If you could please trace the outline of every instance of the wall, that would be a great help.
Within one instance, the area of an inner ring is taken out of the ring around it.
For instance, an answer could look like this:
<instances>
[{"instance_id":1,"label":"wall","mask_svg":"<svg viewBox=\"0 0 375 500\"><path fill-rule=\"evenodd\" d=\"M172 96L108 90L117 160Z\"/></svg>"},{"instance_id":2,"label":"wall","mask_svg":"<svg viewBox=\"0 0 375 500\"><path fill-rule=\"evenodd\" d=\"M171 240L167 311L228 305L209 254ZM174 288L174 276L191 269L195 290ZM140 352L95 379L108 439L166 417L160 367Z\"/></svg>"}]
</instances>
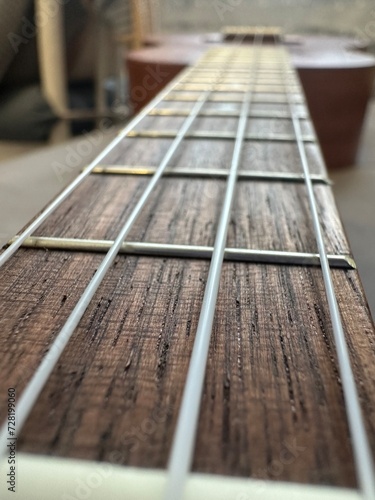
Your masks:
<instances>
[{"instance_id":1,"label":"wall","mask_svg":"<svg viewBox=\"0 0 375 500\"><path fill-rule=\"evenodd\" d=\"M362 39L375 41L375 0L369 0L162 0L163 30L170 32L182 31L187 32L197 32L218 31L222 25L245 24L275 25L280 26L287 32L309 32L316 31L320 32L353 34Z\"/></svg>"}]
</instances>

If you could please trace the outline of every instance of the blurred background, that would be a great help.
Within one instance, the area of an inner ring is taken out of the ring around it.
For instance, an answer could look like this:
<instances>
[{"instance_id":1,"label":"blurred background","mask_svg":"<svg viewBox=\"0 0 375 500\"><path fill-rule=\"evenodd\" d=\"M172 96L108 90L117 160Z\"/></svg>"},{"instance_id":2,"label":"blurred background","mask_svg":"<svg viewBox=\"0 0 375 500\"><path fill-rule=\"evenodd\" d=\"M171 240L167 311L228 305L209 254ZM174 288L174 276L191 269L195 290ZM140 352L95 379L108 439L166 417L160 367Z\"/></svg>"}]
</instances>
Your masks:
<instances>
[{"instance_id":1,"label":"blurred background","mask_svg":"<svg viewBox=\"0 0 375 500\"><path fill-rule=\"evenodd\" d=\"M136 83L129 69L140 58L154 81L163 85L163 72L158 73L158 66L149 66L157 55L172 57L175 66L187 64L179 47L190 44L195 57L202 49L202 36L218 32L226 25L253 25L280 26L285 34L339 37L366 54L375 56L375 2L370 0L34 0L0 0L0 214L0 244L10 238L96 155L143 104L144 87ZM367 107L358 149L353 160L330 171L337 202L356 258L373 314L375 310L375 176L375 108L372 90L366 98ZM368 66L374 69L375 65L369 58ZM201 34L199 38L188 38L194 34ZM159 49L167 42L170 48ZM345 59L347 54L343 49L341 56Z\"/></svg>"},{"instance_id":2,"label":"blurred background","mask_svg":"<svg viewBox=\"0 0 375 500\"><path fill-rule=\"evenodd\" d=\"M375 39L375 23L370 29L368 25L372 18L375 22L375 4L373 0L205 0L164 0L163 5L163 29L173 32L178 31L218 31L223 24L232 25L243 24L245 19L251 19L257 24L281 26L286 33L297 32L319 32L323 33L348 34Z\"/></svg>"}]
</instances>

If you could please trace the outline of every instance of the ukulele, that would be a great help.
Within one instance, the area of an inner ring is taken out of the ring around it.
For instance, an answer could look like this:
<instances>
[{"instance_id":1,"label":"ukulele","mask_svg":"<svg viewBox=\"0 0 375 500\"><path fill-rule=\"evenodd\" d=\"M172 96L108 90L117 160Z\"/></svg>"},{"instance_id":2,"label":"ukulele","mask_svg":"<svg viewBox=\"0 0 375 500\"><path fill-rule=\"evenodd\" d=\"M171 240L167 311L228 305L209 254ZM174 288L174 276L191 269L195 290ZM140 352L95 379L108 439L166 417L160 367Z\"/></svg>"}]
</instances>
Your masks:
<instances>
[{"instance_id":1,"label":"ukulele","mask_svg":"<svg viewBox=\"0 0 375 500\"><path fill-rule=\"evenodd\" d=\"M263 43L261 31L249 44L218 45L208 49L194 65L182 71L118 135L80 175L0 253L0 329L1 498L35 499L198 500L298 499L374 500L373 452L375 443L375 332L360 280L339 218L298 75L284 45Z\"/></svg>"}]
</instances>

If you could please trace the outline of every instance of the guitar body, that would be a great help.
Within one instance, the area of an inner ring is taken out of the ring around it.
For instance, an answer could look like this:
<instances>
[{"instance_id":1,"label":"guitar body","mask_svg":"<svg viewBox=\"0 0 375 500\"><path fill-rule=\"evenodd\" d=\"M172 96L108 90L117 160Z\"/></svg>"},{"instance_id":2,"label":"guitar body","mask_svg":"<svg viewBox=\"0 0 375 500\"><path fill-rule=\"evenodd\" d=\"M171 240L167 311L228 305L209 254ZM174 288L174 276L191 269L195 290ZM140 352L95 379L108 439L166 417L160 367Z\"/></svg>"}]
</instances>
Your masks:
<instances>
[{"instance_id":1,"label":"guitar body","mask_svg":"<svg viewBox=\"0 0 375 500\"><path fill-rule=\"evenodd\" d=\"M25 500L73 499L154 500L247 500L251 499L284 500L344 500L375 499L372 457L375 446L375 332L362 287L334 201L331 188L298 77L283 46L261 45L257 37L249 47L217 46L207 50L195 65L183 71L118 134L116 138L0 255L0 407L1 497ZM156 66L148 71L147 86L166 75ZM10 470L9 453L17 453L17 467ZM4 480L10 473L18 497Z\"/></svg>"},{"instance_id":2,"label":"guitar body","mask_svg":"<svg viewBox=\"0 0 375 500\"><path fill-rule=\"evenodd\" d=\"M372 93L375 70L375 57L365 53L365 47L356 45L352 39L321 36L285 36L285 43L291 55L294 66L298 72L304 91L309 109L327 167L333 169L353 165L355 161L368 102ZM130 98L134 111L138 112L148 102L172 79L185 67L195 63L200 56L210 46L223 43L221 35L173 35L150 37L145 48L128 53L126 57L130 88Z\"/></svg>"}]
</instances>

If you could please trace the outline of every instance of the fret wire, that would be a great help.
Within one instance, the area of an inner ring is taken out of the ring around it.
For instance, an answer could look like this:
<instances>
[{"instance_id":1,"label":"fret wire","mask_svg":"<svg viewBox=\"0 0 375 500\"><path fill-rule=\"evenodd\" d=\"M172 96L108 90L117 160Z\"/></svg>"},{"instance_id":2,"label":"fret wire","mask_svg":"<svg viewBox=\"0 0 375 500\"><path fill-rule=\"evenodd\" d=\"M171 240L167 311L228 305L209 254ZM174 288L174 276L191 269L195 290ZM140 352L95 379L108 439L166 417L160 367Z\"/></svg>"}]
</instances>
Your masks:
<instances>
[{"instance_id":1,"label":"fret wire","mask_svg":"<svg viewBox=\"0 0 375 500\"><path fill-rule=\"evenodd\" d=\"M91 172L94 168L126 135L130 131L156 106L163 101L163 100L174 88L178 84L181 77L191 72L193 68L188 68L179 75L168 84L163 91L150 102L129 124L125 126L103 151L88 165L86 169L69 184L51 204L47 206L35 220L30 224L26 228L20 235L19 239L6 249L0 256L0 267L16 252L21 245L23 241L33 233L73 192L84 180Z\"/></svg>"},{"instance_id":2,"label":"fret wire","mask_svg":"<svg viewBox=\"0 0 375 500\"><path fill-rule=\"evenodd\" d=\"M213 83L213 77L195 76L193 71L192 75L181 80L181 84L192 84L201 85L206 84ZM271 86L276 84L281 85L279 77L274 79L266 78L261 78L263 79L257 78L256 81L259 85ZM229 75L222 79L224 83L228 82L229 84L233 83L233 76ZM245 85L247 80L236 76L236 84ZM289 79L290 81L286 83L292 83L295 87L300 87L300 84L294 79Z\"/></svg>"},{"instance_id":3,"label":"fret wire","mask_svg":"<svg viewBox=\"0 0 375 500\"><path fill-rule=\"evenodd\" d=\"M20 432L56 364L83 315L117 255L126 237L150 196L152 192L179 146L210 95L209 91L200 95L188 118L184 122L178 135L168 149L157 170L150 181L114 242L99 266L66 322L53 342L50 349L39 365L20 397L16 408L17 414L17 427ZM7 432L7 423L0 428L0 458L6 454ZM9 248L15 245L20 246L25 239L23 234ZM93 167L90 166L88 171L84 171L81 175L91 172Z\"/></svg>"},{"instance_id":4,"label":"fret wire","mask_svg":"<svg viewBox=\"0 0 375 500\"><path fill-rule=\"evenodd\" d=\"M187 79L187 78L180 82L180 87L188 86L199 86L210 85L213 83L211 78L203 79L194 77L194 74ZM246 88L246 80L241 79L237 75L233 75L229 74L220 86L221 87L239 87ZM285 87L285 85L279 83L279 77L274 80L267 79L267 80L261 79L263 80L258 79L253 82L257 84L257 87L261 86L266 88L273 87ZM301 86L297 82L291 81L286 84L290 83L289 84L296 89L301 90ZM235 83L233 82L235 78Z\"/></svg>"},{"instance_id":5,"label":"fret wire","mask_svg":"<svg viewBox=\"0 0 375 500\"><path fill-rule=\"evenodd\" d=\"M216 88L212 90L216 94L241 94L246 93L246 91L237 89L221 90ZM203 91L206 89L191 90L187 90L175 88L174 93L175 95L182 94L194 95L194 93L198 93ZM281 92L261 91L254 89L254 95L256 98L257 94L265 94L273 96L275 95L277 96L279 95L286 96L286 91L285 93ZM298 92L294 92L293 95L295 97L302 98L302 94ZM241 103L243 99L239 99Z\"/></svg>"},{"instance_id":6,"label":"fret wire","mask_svg":"<svg viewBox=\"0 0 375 500\"><path fill-rule=\"evenodd\" d=\"M202 59L200 63L199 63L194 67L194 71L198 72L207 73L214 71L220 71L221 63L219 60L215 61L214 60ZM259 74L266 73L288 73L288 68L282 65L272 64L260 64L259 69ZM253 58L249 58L245 61L234 61L227 67L232 71L241 71L242 73L247 72L249 75L249 68L248 63L253 64ZM294 72L290 69L289 74L291 74Z\"/></svg>"},{"instance_id":7,"label":"fret wire","mask_svg":"<svg viewBox=\"0 0 375 500\"><path fill-rule=\"evenodd\" d=\"M259 71L256 75L252 75L249 80L250 82L254 80L276 81L280 81L280 77L285 74L280 72L275 73L267 72L263 72ZM205 80L213 78L215 71L212 70L208 71L200 71L195 68L191 68L193 69L192 73L189 77L190 78L195 80L199 79L203 79ZM226 75L224 76L224 80L230 80L230 78L235 72L238 79L244 83L249 79L245 76L249 74L248 73L236 70L228 70ZM286 76L287 80L295 83L296 84L300 85L300 82L294 74L290 74L289 76ZM182 81L186 81L188 77L185 77L184 77Z\"/></svg>"},{"instance_id":8,"label":"fret wire","mask_svg":"<svg viewBox=\"0 0 375 500\"><path fill-rule=\"evenodd\" d=\"M274 79L279 78L284 75L285 72L281 71L272 71L268 69L262 69L260 68L256 75L250 75L249 81L251 82L255 79ZM247 79L249 66L252 64L251 61L248 61L243 68L236 67L228 68L226 74L224 78L228 79L229 75L235 74L244 81L248 80ZM213 74L220 72L220 70L216 68L202 69L196 67L192 67L193 71L192 78L205 78L212 77ZM299 81L294 73L291 73L285 76L288 80Z\"/></svg>"},{"instance_id":9,"label":"fret wire","mask_svg":"<svg viewBox=\"0 0 375 500\"><path fill-rule=\"evenodd\" d=\"M226 54L223 51L222 57L215 57L214 53L212 53L208 56L203 56L197 64L197 67L207 67L207 64L215 64L220 65L223 61L223 59ZM277 60L277 57L271 61L266 59L267 56L265 55L263 60L259 60L259 68L261 69L265 67L280 68L290 69L290 67L286 64ZM233 66L244 66L245 63L249 62L254 63L255 59L250 55L250 58L248 55L244 57L238 57L233 59L228 66L229 68Z\"/></svg>"},{"instance_id":10,"label":"fret wire","mask_svg":"<svg viewBox=\"0 0 375 500\"><path fill-rule=\"evenodd\" d=\"M147 116L165 116L172 117L187 116L189 113L189 109L167 108L154 108ZM292 119L289 113L283 113L283 112L260 110L261 111L253 112L248 113L250 118L256 118L285 119L290 120ZM215 117L220 118L220 117L229 118L239 118L240 114L237 112L214 110L202 110L199 116ZM303 114L298 114L299 118L303 120L310 120L307 116Z\"/></svg>"},{"instance_id":11,"label":"fret wire","mask_svg":"<svg viewBox=\"0 0 375 500\"><path fill-rule=\"evenodd\" d=\"M234 148L224 201L220 217L204 295L184 390L168 464L167 482L164 500L178 500L182 499L186 479L191 465L194 448L205 373L213 321L217 298L229 223L234 196L237 178L248 118L252 95L252 89L249 85L249 91L244 96L237 132L237 138Z\"/></svg>"},{"instance_id":12,"label":"fret wire","mask_svg":"<svg viewBox=\"0 0 375 500\"><path fill-rule=\"evenodd\" d=\"M193 74L200 73L200 72L206 74L214 74L220 71L219 69L201 69L198 67L194 67L193 70ZM280 75L282 76L286 73L283 71L278 71L262 70L258 70L258 75L270 74L273 75ZM248 67L246 70L245 68L240 70L241 69L230 70L230 73L240 73L241 75L248 74ZM292 76L295 76L294 72L292 72L288 73Z\"/></svg>"},{"instance_id":13,"label":"fret wire","mask_svg":"<svg viewBox=\"0 0 375 500\"><path fill-rule=\"evenodd\" d=\"M221 140L236 140L236 134L231 132L211 131L195 131L186 134L186 139ZM143 138L158 139L163 138L167 139L176 137L177 131L171 130L149 130L132 130L127 134L126 138ZM277 134L265 136L254 133L247 133L244 138L245 141L258 141L291 142L295 143L295 139L294 135L288 134ZM307 143L315 142L315 138L309 134L302 137L303 142L309 142Z\"/></svg>"},{"instance_id":14,"label":"fret wire","mask_svg":"<svg viewBox=\"0 0 375 500\"><path fill-rule=\"evenodd\" d=\"M294 116L293 103L289 100L289 105L299 153L307 191L315 236L319 253L326 294L339 364L339 371L341 379L353 450L357 476L361 490L366 500L375 500L375 474L371 451L367 435L354 376L351 365L349 353L336 296L319 218L313 186L309 175L310 170L304 145L301 139L301 130L298 118Z\"/></svg>"},{"instance_id":15,"label":"fret wire","mask_svg":"<svg viewBox=\"0 0 375 500\"><path fill-rule=\"evenodd\" d=\"M163 99L164 101L181 102L195 102L195 98L191 95L186 96L174 96L173 94L167 96ZM242 101L240 96L235 98L233 96L224 100L220 97L220 99L215 97L211 97L208 102L223 103L227 104L232 103L237 103ZM288 104L287 99L277 100L272 100L254 99L254 103L261 104ZM302 99L297 101L296 99L295 104L306 104Z\"/></svg>"},{"instance_id":16,"label":"fret wire","mask_svg":"<svg viewBox=\"0 0 375 500\"><path fill-rule=\"evenodd\" d=\"M259 80L258 81L263 79L267 81L280 81L280 77L279 73L267 73L263 72L253 76L249 80L250 82L255 79ZM214 72L210 71L205 72L203 71L198 71L194 67L192 74L189 78L196 79L211 79ZM244 84L248 80L246 77L246 73L240 72L234 70L230 71L228 70L226 76L225 74L224 80L230 80L229 76L233 73L239 73L238 77ZM287 77L287 79L296 83L299 84L299 82L295 76L296 75L291 75ZM187 78L186 76L182 81L186 80Z\"/></svg>"},{"instance_id":17,"label":"fret wire","mask_svg":"<svg viewBox=\"0 0 375 500\"><path fill-rule=\"evenodd\" d=\"M270 181L281 182L304 182L304 176L300 173L288 172L245 170L238 170L238 180ZM164 176L169 177L226 178L229 174L229 170L214 168L183 168L176 166L170 166L165 171ZM149 166L114 165L98 164L92 172L92 174L129 175L153 175L157 167ZM327 177L317 174L311 174L310 177L312 182L320 184L332 185L332 181Z\"/></svg>"},{"instance_id":18,"label":"fret wire","mask_svg":"<svg viewBox=\"0 0 375 500\"><path fill-rule=\"evenodd\" d=\"M224 259L229 261L310 266L320 266L320 258L318 254L304 252L278 251L227 247L224 252ZM127 241L122 244L119 253L144 256L190 258L211 259L214 247L195 245L171 244ZM26 248L95 252L107 252L114 242L110 240L102 240L48 237L39 236L26 239L22 246ZM356 269L356 264L349 254L333 254L328 256L330 266L345 269Z\"/></svg>"},{"instance_id":19,"label":"fret wire","mask_svg":"<svg viewBox=\"0 0 375 500\"><path fill-rule=\"evenodd\" d=\"M274 66L272 67L261 65L258 70L257 75L267 73L277 74L284 73L290 76L296 76L293 70L288 71L286 67L283 71L278 68ZM215 71L217 72L220 71L220 67L212 67L213 61L211 61L211 66L208 68L207 61L203 61L203 63L199 63L194 67L194 71L198 73L211 73ZM248 66L243 65L241 67L237 64L235 68L232 64L232 67L227 67L232 71L239 71L243 73L247 71L248 75ZM252 63L252 59L249 59L246 64ZM250 79L251 79L253 75L250 75Z\"/></svg>"},{"instance_id":20,"label":"fret wire","mask_svg":"<svg viewBox=\"0 0 375 500\"><path fill-rule=\"evenodd\" d=\"M265 69L263 70L259 70L259 74L268 74L284 76L284 71L282 70L275 70ZM238 73L243 75L244 74L248 74L248 67L243 67L245 68L229 68L228 71L231 74ZM220 66L217 66L217 68L213 68L206 70L201 70L202 72L207 73L215 73L219 70ZM194 68L194 73L198 73L199 72L199 68Z\"/></svg>"},{"instance_id":21,"label":"fret wire","mask_svg":"<svg viewBox=\"0 0 375 500\"><path fill-rule=\"evenodd\" d=\"M212 85L209 83L199 83L183 82L178 85L176 89L178 91L203 91L207 90L207 86ZM234 83L230 84L224 83L225 84L216 85L213 90L216 92L246 92L246 86L242 84ZM278 88L286 91L286 86L279 85L270 83L266 85L258 83L255 88L256 92L262 93L262 90L258 89L265 88L264 92L271 94L283 94L284 96L285 92L281 91L270 90L269 88ZM294 90L300 91L300 88L295 85Z\"/></svg>"},{"instance_id":22,"label":"fret wire","mask_svg":"<svg viewBox=\"0 0 375 500\"><path fill-rule=\"evenodd\" d=\"M227 74L225 76L225 81L232 83L235 82L244 85L247 79L240 75L246 75L246 72L242 73L241 72L227 71ZM271 84L275 83L280 81L280 75L276 75L271 78L268 76L259 76L253 81L260 82L265 82ZM212 80L217 73L212 73L208 75L204 75L197 73L193 70L189 76L189 80L192 79L196 80L201 78L208 79ZM293 85L297 85L296 80L292 80ZM202 83L207 83L206 81ZM187 80L187 77L184 79Z\"/></svg>"}]
</instances>

